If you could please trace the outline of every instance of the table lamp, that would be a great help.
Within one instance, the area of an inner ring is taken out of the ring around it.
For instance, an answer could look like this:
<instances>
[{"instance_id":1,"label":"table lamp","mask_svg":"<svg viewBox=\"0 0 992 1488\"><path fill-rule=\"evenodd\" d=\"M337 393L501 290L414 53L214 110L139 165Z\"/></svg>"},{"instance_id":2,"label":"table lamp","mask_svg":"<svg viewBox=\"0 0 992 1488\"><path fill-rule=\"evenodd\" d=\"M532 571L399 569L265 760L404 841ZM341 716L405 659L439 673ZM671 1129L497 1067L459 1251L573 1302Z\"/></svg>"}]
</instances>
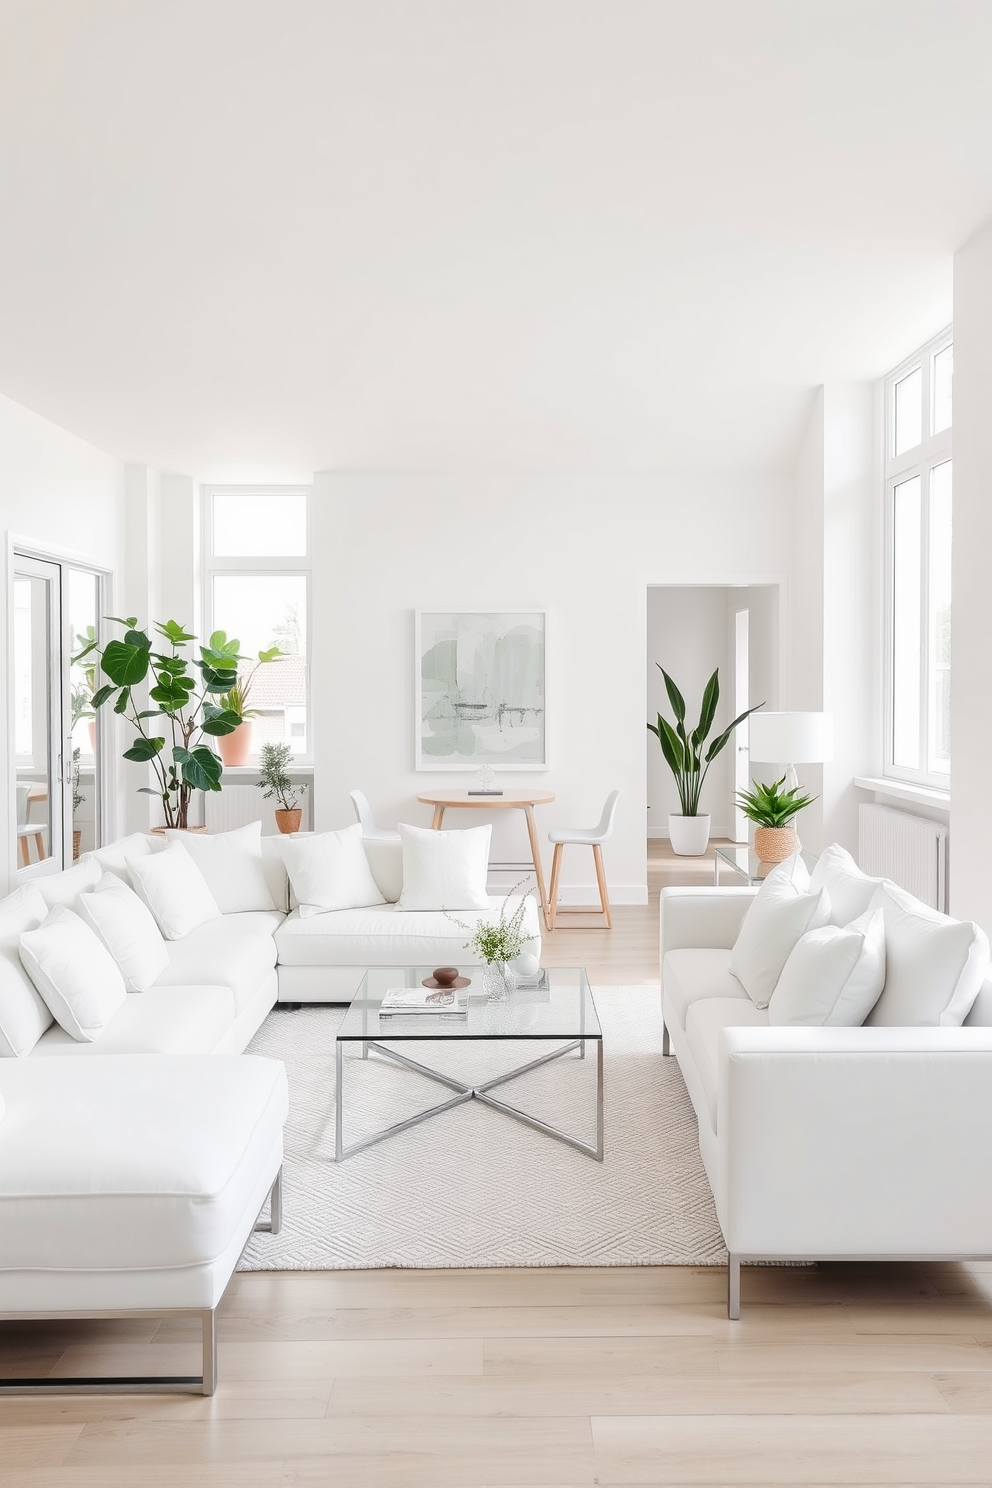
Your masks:
<instances>
[{"instance_id":1,"label":"table lamp","mask_svg":"<svg viewBox=\"0 0 992 1488\"><path fill-rule=\"evenodd\" d=\"M833 758L833 722L831 714L822 712L757 711L749 718L749 758L751 762L774 763L786 766L786 788L798 788L798 779L795 768L796 763L825 763Z\"/></svg>"}]
</instances>

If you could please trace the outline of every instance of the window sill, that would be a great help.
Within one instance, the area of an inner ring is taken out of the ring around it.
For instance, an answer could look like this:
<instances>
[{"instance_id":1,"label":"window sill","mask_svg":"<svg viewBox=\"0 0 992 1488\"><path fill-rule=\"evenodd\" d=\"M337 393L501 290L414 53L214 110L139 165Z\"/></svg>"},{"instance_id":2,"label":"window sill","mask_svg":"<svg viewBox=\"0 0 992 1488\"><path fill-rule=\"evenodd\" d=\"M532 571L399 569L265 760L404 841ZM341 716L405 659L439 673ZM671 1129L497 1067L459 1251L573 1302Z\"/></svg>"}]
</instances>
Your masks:
<instances>
[{"instance_id":1,"label":"window sill","mask_svg":"<svg viewBox=\"0 0 992 1488\"><path fill-rule=\"evenodd\" d=\"M261 766L260 762L237 766L224 766L223 774L225 778L230 776L237 777L248 777L260 775ZM294 763L289 764L287 768L289 774L312 775L315 771L312 763L303 762L298 764Z\"/></svg>"},{"instance_id":2,"label":"window sill","mask_svg":"<svg viewBox=\"0 0 992 1488\"><path fill-rule=\"evenodd\" d=\"M950 792L887 778L863 777L856 777L854 783L857 788L872 792L876 795L921 806L926 806L949 814L951 803Z\"/></svg>"}]
</instances>

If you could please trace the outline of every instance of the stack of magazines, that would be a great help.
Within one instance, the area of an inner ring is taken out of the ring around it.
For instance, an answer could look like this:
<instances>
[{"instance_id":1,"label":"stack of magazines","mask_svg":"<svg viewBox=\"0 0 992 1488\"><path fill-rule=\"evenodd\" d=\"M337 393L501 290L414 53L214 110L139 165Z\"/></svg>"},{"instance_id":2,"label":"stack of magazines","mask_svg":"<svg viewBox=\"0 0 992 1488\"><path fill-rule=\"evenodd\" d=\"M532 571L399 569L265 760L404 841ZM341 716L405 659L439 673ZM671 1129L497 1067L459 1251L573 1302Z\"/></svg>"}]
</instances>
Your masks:
<instances>
[{"instance_id":1,"label":"stack of magazines","mask_svg":"<svg viewBox=\"0 0 992 1488\"><path fill-rule=\"evenodd\" d=\"M406 987L388 990L384 995L380 1009L380 1015L438 1014L448 1016L466 1015L468 1004L465 993L467 989L443 989L431 990L423 986L414 988Z\"/></svg>"}]
</instances>

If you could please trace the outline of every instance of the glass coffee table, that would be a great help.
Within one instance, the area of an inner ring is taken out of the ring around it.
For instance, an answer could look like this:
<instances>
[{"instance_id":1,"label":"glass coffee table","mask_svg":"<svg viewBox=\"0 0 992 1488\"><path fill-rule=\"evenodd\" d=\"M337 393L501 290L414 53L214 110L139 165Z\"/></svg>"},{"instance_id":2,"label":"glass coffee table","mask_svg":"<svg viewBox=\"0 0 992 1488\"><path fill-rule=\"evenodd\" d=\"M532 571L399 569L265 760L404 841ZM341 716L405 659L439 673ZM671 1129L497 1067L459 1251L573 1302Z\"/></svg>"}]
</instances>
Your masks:
<instances>
[{"instance_id":1,"label":"glass coffee table","mask_svg":"<svg viewBox=\"0 0 992 1488\"><path fill-rule=\"evenodd\" d=\"M714 857L714 884L719 885L721 881L721 870L729 872L750 885L760 884L776 865L763 863L751 847L742 844L716 847ZM801 857L808 869L812 869L816 860L815 856L800 853Z\"/></svg>"},{"instance_id":2,"label":"glass coffee table","mask_svg":"<svg viewBox=\"0 0 992 1488\"><path fill-rule=\"evenodd\" d=\"M602 1162L603 1158L603 1036L587 976L583 968L547 968L544 987L517 987L495 1001L483 989L483 971L477 968L464 994L467 998L467 1012L461 1016L434 1014L382 1015L379 1010L387 989L418 986L433 973L431 967L369 969L336 1034L335 1155L338 1162L473 1099ZM349 1145L344 1142L344 1051L347 1044L361 1044L363 1060L372 1052L418 1073L455 1092L450 1098ZM596 1061L596 1140L587 1143L495 1096L494 1091L529 1071L573 1053L584 1060L587 1042L594 1046ZM481 1084L470 1084L434 1069L413 1057L417 1045L442 1041L474 1042L496 1040L520 1044L523 1053L529 1043L550 1042L557 1047Z\"/></svg>"}]
</instances>

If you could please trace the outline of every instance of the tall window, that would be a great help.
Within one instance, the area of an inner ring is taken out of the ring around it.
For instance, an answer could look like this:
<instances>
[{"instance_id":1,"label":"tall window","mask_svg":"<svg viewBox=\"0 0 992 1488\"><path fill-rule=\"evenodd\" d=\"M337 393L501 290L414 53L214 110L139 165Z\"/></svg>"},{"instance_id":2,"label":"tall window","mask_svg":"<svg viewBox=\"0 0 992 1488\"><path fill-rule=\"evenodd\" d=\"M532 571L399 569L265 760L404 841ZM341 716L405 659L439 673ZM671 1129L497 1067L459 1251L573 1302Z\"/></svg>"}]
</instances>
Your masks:
<instances>
[{"instance_id":1,"label":"tall window","mask_svg":"<svg viewBox=\"0 0 992 1488\"><path fill-rule=\"evenodd\" d=\"M901 365L886 379L887 635L886 773L899 779L947 788L950 774L951 578L952 479L951 451L953 346L950 328Z\"/></svg>"},{"instance_id":2,"label":"tall window","mask_svg":"<svg viewBox=\"0 0 992 1488\"><path fill-rule=\"evenodd\" d=\"M256 757L265 742L286 742L300 759L310 758L309 715L310 546L309 489L300 487L213 487L204 489L205 631L223 630L240 641L244 659L239 668L239 681L249 690L243 704L252 716L251 756ZM258 655L277 646L281 655L258 666Z\"/></svg>"}]
</instances>

